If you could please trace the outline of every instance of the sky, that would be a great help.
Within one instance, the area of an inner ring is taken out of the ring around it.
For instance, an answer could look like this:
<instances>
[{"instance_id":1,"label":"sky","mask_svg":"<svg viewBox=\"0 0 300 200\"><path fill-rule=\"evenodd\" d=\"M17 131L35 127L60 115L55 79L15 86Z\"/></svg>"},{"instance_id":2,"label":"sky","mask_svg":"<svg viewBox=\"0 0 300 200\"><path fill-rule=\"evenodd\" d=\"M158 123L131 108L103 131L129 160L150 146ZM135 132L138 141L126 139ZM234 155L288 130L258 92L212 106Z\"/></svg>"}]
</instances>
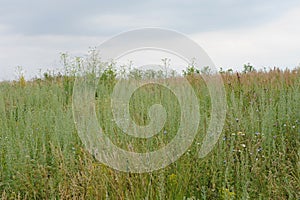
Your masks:
<instances>
[{"instance_id":1,"label":"sky","mask_svg":"<svg viewBox=\"0 0 300 200\"><path fill-rule=\"evenodd\" d=\"M241 70L246 63L251 63L255 68L260 69L267 67L293 68L300 65L300 0L251 0L188 0L184 1L174 0L163 0L141 1L135 0L119 1L115 0L107 1L92 0L88 1L70 0L61 1L55 0L50 1L40 0L14 0L8 1L0 0L0 80L9 80L17 77L16 67L21 65L26 77L38 76L40 70L44 71L61 67L60 54L66 52L72 56L86 55L90 47L96 47L109 38L119 33L134 29L146 27L156 27L174 30L184 34L199 44L211 58L218 68Z\"/></svg>"}]
</instances>

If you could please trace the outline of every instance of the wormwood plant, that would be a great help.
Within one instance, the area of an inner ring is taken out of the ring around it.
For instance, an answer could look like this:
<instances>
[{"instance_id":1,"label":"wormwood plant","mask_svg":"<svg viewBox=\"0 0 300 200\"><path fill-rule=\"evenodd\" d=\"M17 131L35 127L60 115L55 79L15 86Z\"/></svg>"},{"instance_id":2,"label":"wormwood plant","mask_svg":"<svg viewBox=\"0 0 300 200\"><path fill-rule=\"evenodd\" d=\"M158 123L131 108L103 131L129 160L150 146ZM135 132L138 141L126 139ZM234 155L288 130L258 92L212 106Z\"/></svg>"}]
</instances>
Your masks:
<instances>
[{"instance_id":1,"label":"wormwood plant","mask_svg":"<svg viewBox=\"0 0 300 200\"><path fill-rule=\"evenodd\" d=\"M198 98L201 117L197 136L189 150L178 160L164 169L149 173L137 174L120 172L103 165L85 150L77 134L72 115L72 91L75 75L69 71L52 77L51 82L48 78L26 81L21 78L17 81L0 83L0 189L1 199L158 199L162 198L169 199L300 199L299 175L300 135L300 69L286 70L273 69L268 71L256 71L248 68L247 73L223 72L222 76L225 84L228 108L225 125L221 137L211 153L203 159L199 159L198 152L211 114L209 93L203 80L197 71L188 68L186 74ZM171 141L175 135L179 126L180 107L173 93L166 89L156 85L148 85L137 90L130 101L131 118L141 125L149 123L148 109L152 105L158 103L164 106L168 113L167 120L163 130L150 140L136 139L124 134L114 121L110 105L110 94L114 84L118 79L118 71L113 65L105 69L97 85L95 103L98 120L107 135L116 145L130 151L142 152L159 148ZM180 85L184 76L167 77Z\"/></svg>"}]
</instances>

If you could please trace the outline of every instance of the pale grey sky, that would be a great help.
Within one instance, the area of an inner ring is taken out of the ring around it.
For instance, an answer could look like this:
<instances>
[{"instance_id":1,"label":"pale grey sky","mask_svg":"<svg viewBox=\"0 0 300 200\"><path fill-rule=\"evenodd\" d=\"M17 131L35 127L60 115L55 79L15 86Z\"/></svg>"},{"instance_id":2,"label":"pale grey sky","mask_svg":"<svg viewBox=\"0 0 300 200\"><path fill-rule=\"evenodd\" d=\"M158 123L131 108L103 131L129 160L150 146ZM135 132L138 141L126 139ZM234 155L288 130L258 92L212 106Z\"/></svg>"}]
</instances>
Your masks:
<instances>
[{"instance_id":1,"label":"pale grey sky","mask_svg":"<svg viewBox=\"0 0 300 200\"><path fill-rule=\"evenodd\" d=\"M0 80L15 78L15 70L18 65L22 66L29 77L38 74L38 69L44 70L59 67L59 52L68 52L72 55L82 55L86 53L89 47L97 46L104 40L116 34L132 29L146 27L158 27L172 29L183 33L195 40L208 54L218 67L240 69L246 63L250 61L256 68L277 66L282 68L287 67L292 68L300 64L300 2L296 0L266 0L262 1L256 0L251 1L241 0L194 0L180 1L176 0L152 1L139 1L135 0L123 1L102 1L94 0L86 1L72 0L62 1L54 0L50 1L40 0L17 0L5 1L1 0L0 5Z\"/></svg>"}]
</instances>

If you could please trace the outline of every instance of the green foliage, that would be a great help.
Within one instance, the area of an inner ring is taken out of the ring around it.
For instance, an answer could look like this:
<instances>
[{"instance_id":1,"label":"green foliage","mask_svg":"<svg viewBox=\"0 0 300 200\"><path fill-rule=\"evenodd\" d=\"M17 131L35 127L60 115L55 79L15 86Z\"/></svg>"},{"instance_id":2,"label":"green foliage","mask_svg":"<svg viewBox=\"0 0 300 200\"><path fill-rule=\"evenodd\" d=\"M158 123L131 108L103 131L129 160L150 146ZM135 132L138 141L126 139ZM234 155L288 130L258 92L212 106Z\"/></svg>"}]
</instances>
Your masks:
<instances>
[{"instance_id":1,"label":"green foliage","mask_svg":"<svg viewBox=\"0 0 300 200\"><path fill-rule=\"evenodd\" d=\"M184 76L188 76L196 74L200 74L200 70L199 69L195 69L197 68L193 65L190 66L185 69L187 70L183 70L183 74Z\"/></svg>"},{"instance_id":2,"label":"green foliage","mask_svg":"<svg viewBox=\"0 0 300 200\"><path fill-rule=\"evenodd\" d=\"M255 69L249 62L248 64L244 64L243 74L244 73L246 73L255 71Z\"/></svg>"},{"instance_id":3,"label":"green foliage","mask_svg":"<svg viewBox=\"0 0 300 200\"><path fill-rule=\"evenodd\" d=\"M28 81L25 88L17 82L0 82L0 191L1 199L167 199L300 199L299 174L300 116L300 86L299 69L292 71L281 71L277 69L265 72L248 71L239 75L228 73L222 73L227 95L228 111L222 136L213 150L206 158L200 160L197 154L211 114L211 108L209 94L204 82L200 76L195 76L191 83L198 97L201 116L198 135L190 148L179 160L162 170L143 174L135 174L119 172L101 164L85 150L77 134L72 115L72 89L75 77L65 75L55 76L51 79ZM121 148L141 152L158 149L171 141L179 127L180 113L180 106L174 94L166 88L151 84L138 89L133 95L130 102L131 117L141 126L149 123L148 111L151 105L158 103L164 106L168 114L164 129L154 137L148 140L132 138L123 133L113 120L110 102L111 87L118 80L115 68L111 66L104 70L97 88L98 97L95 101L97 117L108 137ZM179 85L184 77L174 77L170 80ZM186 74L198 73L195 69L191 68Z\"/></svg>"},{"instance_id":4,"label":"green foliage","mask_svg":"<svg viewBox=\"0 0 300 200\"><path fill-rule=\"evenodd\" d=\"M117 73L117 71L114 65L114 63L112 63L110 64L106 67L101 75L100 80L100 81L112 83L116 81Z\"/></svg>"},{"instance_id":5,"label":"green foliage","mask_svg":"<svg viewBox=\"0 0 300 200\"><path fill-rule=\"evenodd\" d=\"M187 70L183 70L183 75L186 76L190 76L198 74L209 75L213 72L212 71L210 67L208 66L206 66L200 69L197 69L194 62L185 69Z\"/></svg>"}]
</instances>

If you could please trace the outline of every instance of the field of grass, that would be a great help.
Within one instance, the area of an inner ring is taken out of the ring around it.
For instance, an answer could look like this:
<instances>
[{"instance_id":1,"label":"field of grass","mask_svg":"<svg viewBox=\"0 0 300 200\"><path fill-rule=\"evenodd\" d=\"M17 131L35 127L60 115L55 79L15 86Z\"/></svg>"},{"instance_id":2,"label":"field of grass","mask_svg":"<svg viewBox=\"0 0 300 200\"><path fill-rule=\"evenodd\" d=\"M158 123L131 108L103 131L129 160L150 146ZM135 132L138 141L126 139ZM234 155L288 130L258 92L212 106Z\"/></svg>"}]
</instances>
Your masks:
<instances>
[{"instance_id":1,"label":"field of grass","mask_svg":"<svg viewBox=\"0 0 300 200\"><path fill-rule=\"evenodd\" d=\"M86 151L79 137L74 123L72 107L72 97L74 77L64 76L47 77L30 81L0 82L0 199L7 199L292 199L300 199L300 69L289 71L275 69L267 72L226 73L221 74L225 85L228 108L223 132L212 152L201 160L197 154L211 114L210 97L205 84L199 75L186 75L198 98L201 116L198 133L193 144L187 152L174 163L163 169L149 173L136 174L117 171L100 163ZM128 136L121 131L114 122L110 105L110 94L116 81L115 77L107 76L99 81L95 102L99 122L107 135L117 145L129 151L144 152L157 149L168 143L176 134L179 124L180 108L174 94L166 89L156 85L147 85L136 91L130 101L130 115L140 126L149 123L148 108L157 102L165 107L167 112L167 121L162 131L151 139L138 139ZM168 78L179 84L183 77Z\"/></svg>"}]
</instances>

